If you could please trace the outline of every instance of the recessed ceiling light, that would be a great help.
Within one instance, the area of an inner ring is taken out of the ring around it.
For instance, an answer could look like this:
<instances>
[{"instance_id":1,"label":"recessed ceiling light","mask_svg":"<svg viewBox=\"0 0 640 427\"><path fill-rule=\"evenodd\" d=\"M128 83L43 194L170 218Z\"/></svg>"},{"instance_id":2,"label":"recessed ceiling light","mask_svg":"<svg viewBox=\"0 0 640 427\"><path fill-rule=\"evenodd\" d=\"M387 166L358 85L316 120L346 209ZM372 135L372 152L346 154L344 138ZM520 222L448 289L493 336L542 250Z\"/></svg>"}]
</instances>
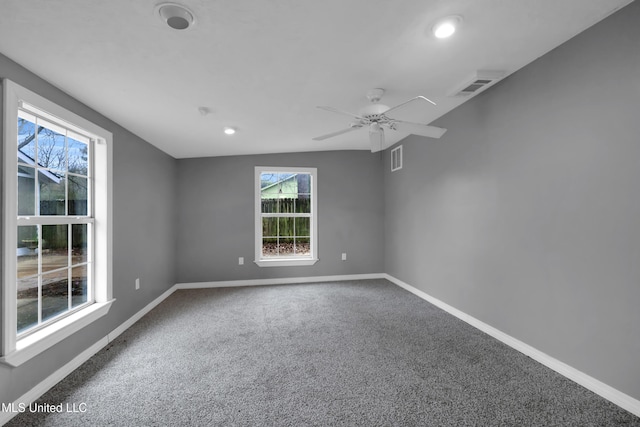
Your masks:
<instances>
[{"instance_id":1,"label":"recessed ceiling light","mask_svg":"<svg viewBox=\"0 0 640 427\"><path fill-rule=\"evenodd\" d=\"M457 28L462 22L462 17L458 15L451 15L453 16L448 16L440 20L433 26L432 30L435 37L442 39L443 38L447 38L454 34Z\"/></svg>"},{"instance_id":2,"label":"recessed ceiling light","mask_svg":"<svg viewBox=\"0 0 640 427\"><path fill-rule=\"evenodd\" d=\"M236 128L232 127L225 127L224 129L224 133L228 135L232 135L236 133Z\"/></svg>"},{"instance_id":3,"label":"recessed ceiling light","mask_svg":"<svg viewBox=\"0 0 640 427\"><path fill-rule=\"evenodd\" d=\"M156 11L162 21L174 30L183 30L188 28L194 24L195 20L193 13L183 6L175 3L162 3L156 7Z\"/></svg>"}]
</instances>

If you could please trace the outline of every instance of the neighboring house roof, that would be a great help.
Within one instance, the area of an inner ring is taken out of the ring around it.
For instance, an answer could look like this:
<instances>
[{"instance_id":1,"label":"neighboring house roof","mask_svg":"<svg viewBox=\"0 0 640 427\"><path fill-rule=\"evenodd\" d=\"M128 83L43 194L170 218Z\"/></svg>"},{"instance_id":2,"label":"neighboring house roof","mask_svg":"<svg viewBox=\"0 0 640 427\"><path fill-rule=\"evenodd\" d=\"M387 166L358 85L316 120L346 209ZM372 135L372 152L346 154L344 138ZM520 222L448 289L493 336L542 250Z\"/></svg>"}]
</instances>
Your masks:
<instances>
[{"instance_id":1,"label":"neighboring house roof","mask_svg":"<svg viewBox=\"0 0 640 427\"><path fill-rule=\"evenodd\" d=\"M284 179L280 180L261 189L261 193L262 192L273 187L282 183L290 180L298 176L297 172L296 174L293 174Z\"/></svg>"},{"instance_id":2,"label":"neighboring house roof","mask_svg":"<svg viewBox=\"0 0 640 427\"><path fill-rule=\"evenodd\" d=\"M35 160L23 152L19 148L18 153L18 158L24 163L31 166L36 166ZM61 178L50 172L46 169L39 169L39 171L48 178L55 183L60 183ZM43 165L37 165L42 168Z\"/></svg>"}]
</instances>

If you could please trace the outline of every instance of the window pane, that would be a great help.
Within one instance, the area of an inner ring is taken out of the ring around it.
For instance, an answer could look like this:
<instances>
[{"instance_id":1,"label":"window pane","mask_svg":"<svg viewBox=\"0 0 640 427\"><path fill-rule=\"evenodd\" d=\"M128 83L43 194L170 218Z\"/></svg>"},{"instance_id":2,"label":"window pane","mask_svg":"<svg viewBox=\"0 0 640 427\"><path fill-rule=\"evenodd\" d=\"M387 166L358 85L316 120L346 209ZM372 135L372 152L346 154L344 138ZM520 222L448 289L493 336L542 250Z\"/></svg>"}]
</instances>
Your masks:
<instances>
[{"instance_id":1,"label":"window pane","mask_svg":"<svg viewBox=\"0 0 640 427\"><path fill-rule=\"evenodd\" d=\"M311 193L311 175L306 173L302 173L297 175L296 180L297 178L297 193L300 194L307 194L307 195Z\"/></svg>"},{"instance_id":2,"label":"window pane","mask_svg":"<svg viewBox=\"0 0 640 427\"><path fill-rule=\"evenodd\" d=\"M33 326L37 325L38 321L38 277L36 276L28 279L19 279L17 283L17 332L19 333Z\"/></svg>"},{"instance_id":3,"label":"window pane","mask_svg":"<svg viewBox=\"0 0 640 427\"><path fill-rule=\"evenodd\" d=\"M72 264L74 265L87 262L88 253L87 250L88 224L72 224Z\"/></svg>"},{"instance_id":4,"label":"window pane","mask_svg":"<svg viewBox=\"0 0 640 427\"><path fill-rule=\"evenodd\" d=\"M63 268L68 266L68 225L42 225L42 272Z\"/></svg>"},{"instance_id":5,"label":"window pane","mask_svg":"<svg viewBox=\"0 0 640 427\"><path fill-rule=\"evenodd\" d=\"M311 213L311 200L310 195L306 194L299 194L297 199L296 200L296 213Z\"/></svg>"},{"instance_id":6,"label":"window pane","mask_svg":"<svg viewBox=\"0 0 640 427\"><path fill-rule=\"evenodd\" d=\"M62 171L66 171L66 157L65 136L58 132L49 128L45 128L38 134L37 141L37 150L38 156L37 161L39 166L42 167Z\"/></svg>"},{"instance_id":7,"label":"window pane","mask_svg":"<svg viewBox=\"0 0 640 427\"><path fill-rule=\"evenodd\" d=\"M262 234L265 237L270 237L277 236L278 218L274 218L269 217L265 218L262 218L262 225L263 229Z\"/></svg>"},{"instance_id":8,"label":"window pane","mask_svg":"<svg viewBox=\"0 0 640 427\"><path fill-rule=\"evenodd\" d=\"M262 194L266 194L269 193L269 190L264 190L270 187L271 187L278 182L278 174L276 173L272 173L266 172L268 173L261 173L260 180L261 178L261 190L265 191L266 192ZM277 193L277 189L276 188L275 193Z\"/></svg>"},{"instance_id":9,"label":"window pane","mask_svg":"<svg viewBox=\"0 0 640 427\"><path fill-rule=\"evenodd\" d=\"M87 215L88 210L87 209L87 186L88 182L87 178L68 175L69 189L69 215Z\"/></svg>"},{"instance_id":10,"label":"window pane","mask_svg":"<svg viewBox=\"0 0 640 427\"><path fill-rule=\"evenodd\" d=\"M39 244L38 231L38 226L17 226L17 278L20 279L38 274L38 248Z\"/></svg>"},{"instance_id":11,"label":"window pane","mask_svg":"<svg viewBox=\"0 0 640 427\"><path fill-rule=\"evenodd\" d=\"M22 165L18 165L18 215L35 215L35 168Z\"/></svg>"},{"instance_id":12,"label":"window pane","mask_svg":"<svg viewBox=\"0 0 640 427\"><path fill-rule=\"evenodd\" d=\"M87 274L87 264L82 266L72 268L72 307L75 307L84 303L88 301Z\"/></svg>"},{"instance_id":13,"label":"window pane","mask_svg":"<svg viewBox=\"0 0 640 427\"><path fill-rule=\"evenodd\" d=\"M278 251L279 256L293 256L294 254L294 239L292 238L282 238L284 239L280 239L279 244Z\"/></svg>"},{"instance_id":14,"label":"window pane","mask_svg":"<svg viewBox=\"0 0 640 427\"><path fill-rule=\"evenodd\" d=\"M27 255L21 256L22 249L28 249L19 247L18 253L17 300L17 331L20 332L38 324L38 258L33 249L29 249L31 255ZM17 227L20 228L32 228L30 227Z\"/></svg>"},{"instance_id":15,"label":"window pane","mask_svg":"<svg viewBox=\"0 0 640 427\"><path fill-rule=\"evenodd\" d=\"M22 118L18 118L18 161L24 163L31 165L35 165L35 148L36 144L35 139L35 124L28 120Z\"/></svg>"},{"instance_id":16,"label":"window pane","mask_svg":"<svg viewBox=\"0 0 640 427\"><path fill-rule=\"evenodd\" d=\"M278 238L263 238L262 249L262 255L265 257L273 257L278 255Z\"/></svg>"},{"instance_id":17,"label":"window pane","mask_svg":"<svg viewBox=\"0 0 640 427\"><path fill-rule=\"evenodd\" d=\"M310 254L310 239L308 238L296 238L295 243L295 251L297 256L309 256Z\"/></svg>"},{"instance_id":18,"label":"window pane","mask_svg":"<svg viewBox=\"0 0 640 427\"><path fill-rule=\"evenodd\" d=\"M280 195L279 204L279 213L295 213L295 199L296 195L294 194L284 193Z\"/></svg>"},{"instance_id":19,"label":"window pane","mask_svg":"<svg viewBox=\"0 0 640 427\"><path fill-rule=\"evenodd\" d=\"M75 173L83 175L88 175L88 145L85 143L72 138L68 138L68 154L69 172Z\"/></svg>"},{"instance_id":20,"label":"window pane","mask_svg":"<svg viewBox=\"0 0 640 427\"><path fill-rule=\"evenodd\" d=\"M65 178L64 174L55 174L49 171L40 170L38 173L40 196L40 215L65 215Z\"/></svg>"},{"instance_id":21,"label":"window pane","mask_svg":"<svg viewBox=\"0 0 640 427\"><path fill-rule=\"evenodd\" d=\"M69 293L68 286L68 269L67 269L42 276L42 321L44 321L68 310L69 308L68 297Z\"/></svg>"},{"instance_id":22,"label":"window pane","mask_svg":"<svg viewBox=\"0 0 640 427\"><path fill-rule=\"evenodd\" d=\"M295 218L295 234L296 236L305 237L309 237L310 235L310 218L306 217L297 217L299 218Z\"/></svg>"},{"instance_id":23,"label":"window pane","mask_svg":"<svg viewBox=\"0 0 640 427\"><path fill-rule=\"evenodd\" d=\"M261 203L261 212L264 213L276 213L278 209L278 199L276 198L262 198Z\"/></svg>"},{"instance_id":24,"label":"window pane","mask_svg":"<svg viewBox=\"0 0 640 427\"><path fill-rule=\"evenodd\" d=\"M289 217L287 218L278 218L278 236L294 236L294 218Z\"/></svg>"}]
</instances>

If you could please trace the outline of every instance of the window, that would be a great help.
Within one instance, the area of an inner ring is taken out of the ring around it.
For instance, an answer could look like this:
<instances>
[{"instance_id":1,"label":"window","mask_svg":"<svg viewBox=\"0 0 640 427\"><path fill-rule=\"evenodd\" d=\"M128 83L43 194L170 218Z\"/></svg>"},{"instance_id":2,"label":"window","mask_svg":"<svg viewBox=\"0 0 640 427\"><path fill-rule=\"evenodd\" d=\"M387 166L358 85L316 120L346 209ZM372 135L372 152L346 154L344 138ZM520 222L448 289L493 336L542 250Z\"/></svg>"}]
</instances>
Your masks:
<instances>
[{"instance_id":1,"label":"window","mask_svg":"<svg viewBox=\"0 0 640 427\"><path fill-rule=\"evenodd\" d=\"M17 336L37 330L56 318L93 301L93 279L92 274L93 254L88 243L93 240L93 215L89 202L93 197L92 171L90 159L93 150L91 137L86 133L81 134L72 131L68 125L54 123L34 114L37 110L33 107L23 103L18 110L17 166L18 170L17 213Z\"/></svg>"},{"instance_id":2,"label":"window","mask_svg":"<svg viewBox=\"0 0 640 427\"><path fill-rule=\"evenodd\" d=\"M112 302L111 293L110 172L112 136L109 132L8 80L3 80L4 106L4 146L3 259L2 361L15 366L20 364L58 342L107 312Z\"/></svg>"},{"instance_id":3,"label":"window","mask_svg":"<svg viewBox=\"0 0 640 427\"><path fill-rule=\"evenodd\" d=\"M391 171L393 172L402 169L402 145L399 146L391 150Z\"/></svg>"},{"instance_id":4,"label":"window","mask_svg":"<svg viewBox=\"0 0 640 427\"><path fill-rule=\"evenodd\" d=\"M255 263L261 266L294 266L311 265L317 262L317 201L316 192L317 170L313 168L281 168L255 167L255 191L256 223L255 227L256 243Z\"/></svg>"}]
</instances>

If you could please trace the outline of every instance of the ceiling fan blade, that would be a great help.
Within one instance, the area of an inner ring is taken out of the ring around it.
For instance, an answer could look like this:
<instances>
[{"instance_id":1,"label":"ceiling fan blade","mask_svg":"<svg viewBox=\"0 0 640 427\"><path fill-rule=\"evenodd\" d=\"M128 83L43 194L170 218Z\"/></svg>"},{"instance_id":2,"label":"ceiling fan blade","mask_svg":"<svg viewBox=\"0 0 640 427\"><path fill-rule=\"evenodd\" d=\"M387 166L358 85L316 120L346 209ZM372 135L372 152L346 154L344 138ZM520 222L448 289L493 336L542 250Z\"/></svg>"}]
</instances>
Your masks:
<instances>
[{"instance_id":1,"label":"ceiling fan blade","mask_svg":"<svg viewBox=\"0 0 640 427\"><path fill-rule=\"evenodd\" d=\"M363 121L363 117L357 115L352 113L336 109L336 108L325 106L317 106L317 108L336 113L347 115L355 118Z\"/></svg>"},{"instance_id":2,"label":"ceiling fan blade","mask_svg":"<svg viewBox=\"0 0 640 427\"><path fill-rule=\"evenodd\" d=\"M313 138L313 140L319 141L323 140L339 135L352 131L359 129L362 126L352 126L349 128L341 130L331 133L316 137Z\"/></svg>"},{"instance_id":3,"label":"ceiling fan blade","mask_svg":"<svg viewBox=\"0 0 640 427\"><path fill-rule=\"evenodd\" d=\"M369 135L371 146L371 152L374 153L380 151L384 149L384 129L377 124L378 123L373 123L369 129Z\"/></svg>"},{"instance_id":4,"label":"ceiling fan blade","mask_svg":"<svg viewBox=\"0 0 640 427\"><path fill-rule=\"evenodd\" d=\"M402 132L433 138L440 138L448 129L433 126L410 122L394 120L393 125L393 129Z\"/></svg>"},{"instance_id":5,"label":"ceiling fan blade","mask_svg":"<svg viewBox=\"0 0 640 427\"><path fill-rule=\"evenodd\" d=\"M429 99L423 96L417 96L405 102L392 107L384 112L385 115L391 111L399 108L407 104L417 100L423 100L428 102L434 105L436 105L436 103Z\"/></svg>"}]
</instances>

